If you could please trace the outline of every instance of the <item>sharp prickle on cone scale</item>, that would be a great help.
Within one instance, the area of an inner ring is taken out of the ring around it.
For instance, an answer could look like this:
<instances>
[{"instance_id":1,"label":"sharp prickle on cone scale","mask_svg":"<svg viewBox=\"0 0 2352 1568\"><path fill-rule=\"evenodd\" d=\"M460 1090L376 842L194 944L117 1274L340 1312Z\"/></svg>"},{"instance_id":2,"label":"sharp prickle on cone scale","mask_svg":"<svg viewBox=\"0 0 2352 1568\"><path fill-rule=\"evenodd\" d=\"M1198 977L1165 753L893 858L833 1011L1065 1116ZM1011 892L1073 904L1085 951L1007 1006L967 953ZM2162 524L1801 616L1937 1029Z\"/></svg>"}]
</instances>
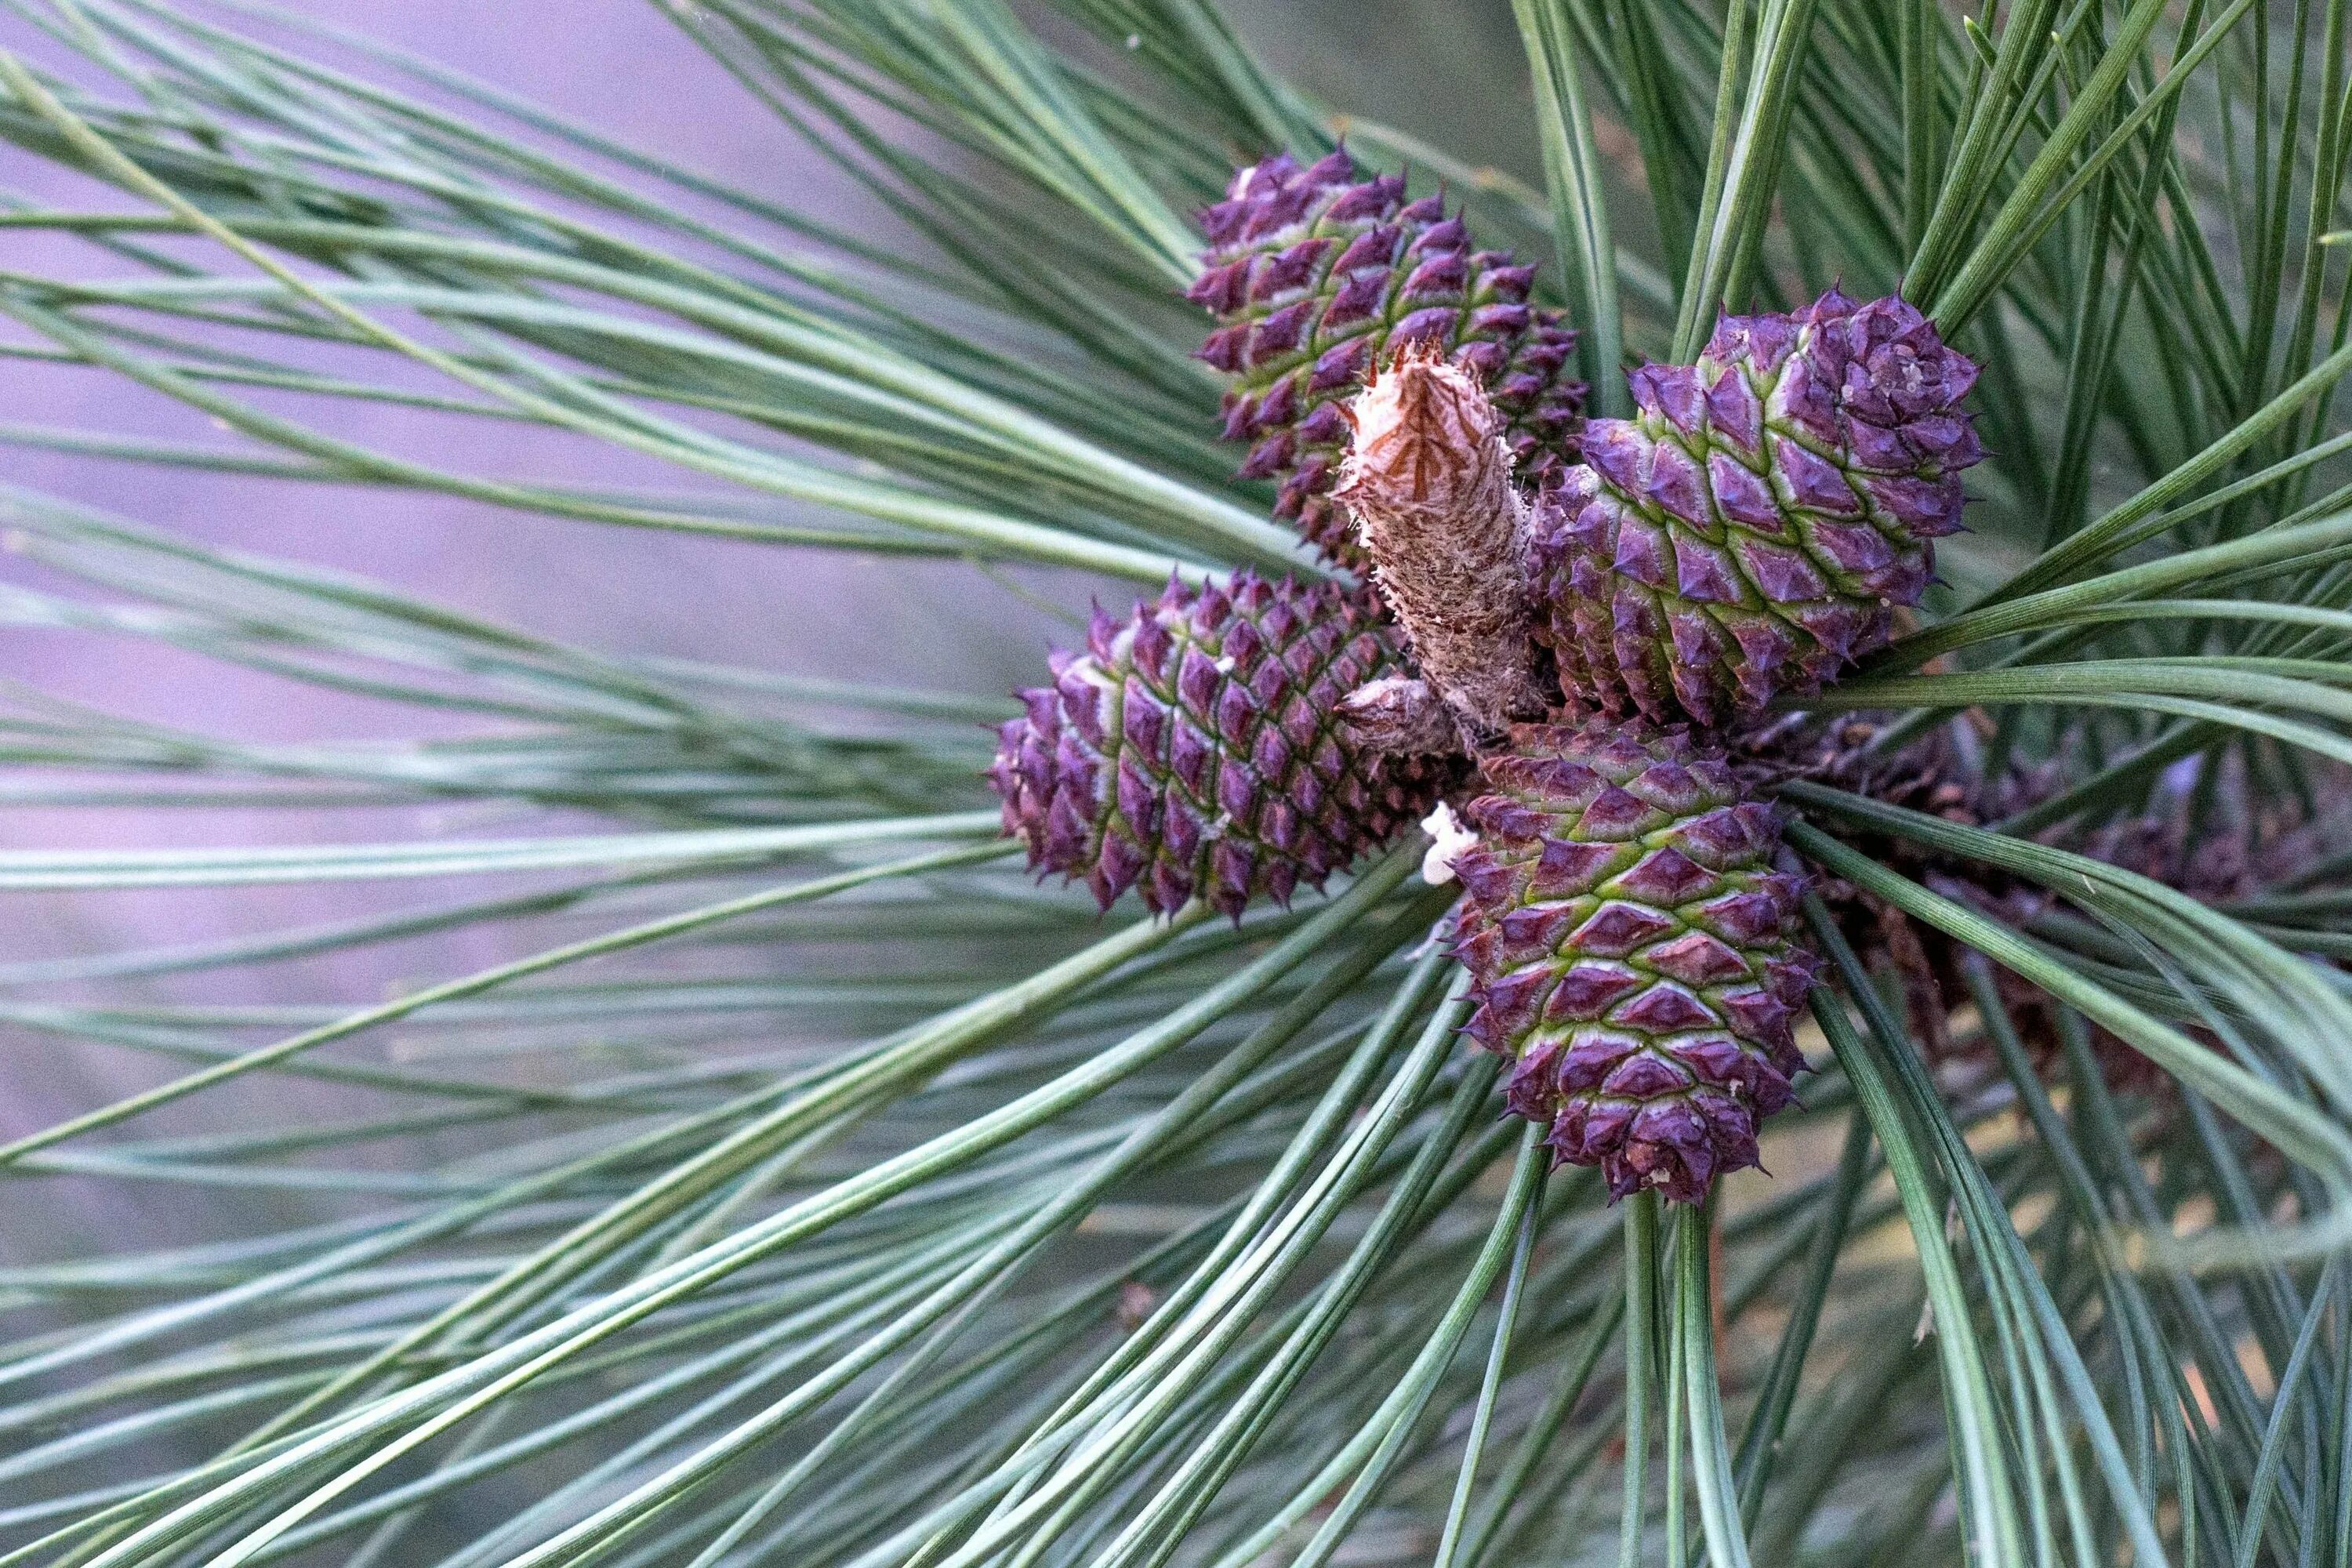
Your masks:
<instances>
[{"instance_id":1,"label":"sharp prickle on cone scale","mask_svg":"<svg viewBox=\"0 0 2352 1568\"><path fill-rule=\"evenodd\" d=\"M1466 892L1456 946L1475 982L1471 1035L1510 1059L1506 1100L1513 1113L1553 1125L1549 1141L1559 1161L1600 1167L1614 1196L1651 1187L1673 1201L1698 1202L1722 1173L1757 1164L1759 1123L1791 1100L1791 1080L1804 1064L1792 1038L1793 1020L1813 981L1813 962L1792 940L1802 879L1780 868L1780 819L1771 806L1744 798L1727 763L1681 732L1599 721L1587 726L1536 725L1516 729L1508 751L1484 758L1485 789L1463 813L1479 842L1450 860Z\"/></svg>"},{"instance_id":2,"label":"sharp prickle on cone scale","mask_svg":"<svg viewBox=\"0 0 2352 1568\"><path fill-rule=\"evenodd\" d=\"M1381 754L1360 748L1340 721L1340 700L1366 682L1401 670L1395 631L1362 593L1243 574L1199 589L1177 584L1120 620L1097 612L1084 651L1054 654L1052 684L1023 692L1024 714L1004 723L990 779L1003 798L1005 830L1025 842L1033 867L1084 881L1105 908L1132 886L1153 911L1169 912L1200 896L1234 918L1262 895L1286 901L1299 883L1317 887L1363 852L1396 837L1428 811L1449 768L1438 758Z\"/></svg>"}]
</instances>

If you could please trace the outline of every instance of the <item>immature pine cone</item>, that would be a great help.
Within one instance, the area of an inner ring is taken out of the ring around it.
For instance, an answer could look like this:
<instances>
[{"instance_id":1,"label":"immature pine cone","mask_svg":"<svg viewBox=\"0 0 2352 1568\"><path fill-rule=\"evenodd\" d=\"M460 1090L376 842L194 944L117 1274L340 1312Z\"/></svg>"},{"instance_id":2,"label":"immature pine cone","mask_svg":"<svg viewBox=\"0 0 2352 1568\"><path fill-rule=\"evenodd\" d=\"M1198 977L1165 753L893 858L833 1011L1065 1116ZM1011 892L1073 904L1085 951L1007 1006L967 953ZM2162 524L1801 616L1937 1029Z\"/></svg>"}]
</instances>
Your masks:
<instances>
[{"instance_id":1,"label":"immature pine cone","mask_svg":"<svg viewBox=\"0 0 2352 1568\"><path fill-rule=\"evenodd\" d=\"M1715 727L1784 691L1812 692L1851 659L1887 640L1889 604L1916 605L1932 575L1932 541L1960 527L1960 472L1982 455L1968 416L1957 410L1979 373L1915 308L1894 297L1859 306L1834 289L1796 313L1725 318L1695 366L1648 365L1630 377L1639 416L1586 425L1582 466L1540 502L1531 532L1531 568L1570 703Z\"/></svg>"},{"instance_id":2,"label":"immature pine cone","mask_svg":"<svg viewBox=\"0 0 2352 1568\"><path fill-rule=\"evenodd\" d=\"M1698 1202L1719 1173L1758 1163L1757 1127L1791 1100L1790 1078L1805 1065L1792 1039L1792 1018L1812 984L1812 960L1790 941L1802 879L1774 868L1780 825L1771 806L1744 799L1727 764L1680 734L1635 722L1517 728L1510 752L1484 760L1487 789L1464 813L1480 841L1451 860L1468 895L1457 942L1478 1003L1467 1031L1512 1060L1506 1102L1515 1114L1553 1123L1549 1141L1559 1161L1601 1167L1614 1197L1652 1186L1674 1201Z\"/></svg>"},{"instance_id":3,"label":"immature pine cone","mask_svg":"<svg viewBox=\"0 0 2352 1568\"><path fill-rule=\"evenodd\" d=\"M1004 723L990 779L1003 797L1005 831L1025 841L1033 867L1084 880L1105 908L1131 885L1155 912L1173 911L1199 894L1234 918L1260 893L1286 901L1301 880L1315 887L1361 852L1392 838L1431 809L1445 767L1435 759L1363 753L1338 724L1339 701L1364 682L1399 668L1394 630L1372 612L1368 597L1326 584L1269 583L1244 570L1225 583L1197 589L1177 584L1120 622L1097 612L1084 654L1054 653L1052 685L1023 692L1025 714Z\"/></svg>"},{"instance_id":4,"label":"immature pine cone","mask_svg":"<svg viewBox=\"0 0 2352 1568\"><path fill-rule=\"evenodd\" d=\"M1222 321L1198 356L1235 379L1224 400L1224 438L1252 442L1243 476L1282 479L1276 510L1336 561L1359 563L1346 515L1328 498L1349 433L1339 409L1374 366L1410 342L1429 342L1482 379L1507 421L1504 435L1522 479L1536 481L1572 461L1585 390L1567 371L1576 341L1557 312L1527 303L1534 270L1496 251L1474 250L1461 219L1445 217L1440 196L1406 203L1402 174L1362 179L1344 151L1303 168L1286 153L1239 171L1225 200L1199 215L1211 247L1188 297Z\"/></svg>"}]
</instances>

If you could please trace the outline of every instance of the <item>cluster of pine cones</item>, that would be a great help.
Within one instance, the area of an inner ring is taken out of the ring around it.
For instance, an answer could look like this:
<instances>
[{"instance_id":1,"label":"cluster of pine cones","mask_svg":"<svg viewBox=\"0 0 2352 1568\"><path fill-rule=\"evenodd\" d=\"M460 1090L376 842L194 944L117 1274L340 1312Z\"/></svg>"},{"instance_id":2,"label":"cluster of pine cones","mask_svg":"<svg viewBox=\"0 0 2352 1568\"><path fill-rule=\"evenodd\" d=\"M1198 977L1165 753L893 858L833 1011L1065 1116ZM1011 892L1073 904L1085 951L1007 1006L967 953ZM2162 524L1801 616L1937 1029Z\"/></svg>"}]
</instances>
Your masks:
<instances>
[{"instance_id":1,"label":"cluster of pine cones","mask_svg":"<svg viewBox=\"0 0 2352 1568\"><path fill-rule=\"evenodd\" d=\"M1757 1163L1759 1123L1789 1102L1803 1061L1791 1033L1816 972L1796 932L1805 880L1781 845L1781 814L1756 793L1787 730L1759 718L1772 698L1811 692L1889 637L1891 608L1916 604L1931 576L1933 540L1959 527L1960 472L1981 455L1962 404L1977 369L1899 298L1858 303L1833 290L1798 311L1726 318L1694 365L1646 365L1631 375L1634 419L1587 418L1566 322L1528 300L1532 269L1472 246L1462 221L1337 153L1307 166L1282 155L1246 168L1201 220L1211 245L1190 297L1219 319L1200 357L1229 375L1224 435L1251 444L1243 474L1279 481L1277 511L1364 587L1257 577L1170 589L1121 620L1097 614L1083 651L1054 656L1051 684L1025 692L990 775L1035 868L1083 880L1105 907L1131 887L1155 912L1201 899L1234 916L1261 896L1283 900L1425 821L1435 837L1428 874L1462 884L1455 947L1475 984L1471 1035L1509 1059L1508 1108L1549 1127L1558 1159L1600 1169L1616 1196L1645 1188L1696 1203L1723 1173Z\"/></svg>"}]
</instances>

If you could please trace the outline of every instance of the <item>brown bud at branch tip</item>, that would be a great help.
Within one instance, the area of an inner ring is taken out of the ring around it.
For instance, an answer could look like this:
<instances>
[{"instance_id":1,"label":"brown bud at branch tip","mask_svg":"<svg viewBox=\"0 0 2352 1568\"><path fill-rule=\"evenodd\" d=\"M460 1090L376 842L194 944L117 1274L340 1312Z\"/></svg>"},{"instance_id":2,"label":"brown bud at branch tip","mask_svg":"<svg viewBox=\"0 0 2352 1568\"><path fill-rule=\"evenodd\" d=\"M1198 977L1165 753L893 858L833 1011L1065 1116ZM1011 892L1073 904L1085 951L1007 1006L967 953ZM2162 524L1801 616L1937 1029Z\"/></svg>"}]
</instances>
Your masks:
<instances>
[{"instance_id":1,"label":"brown bud at branch tip","mask_svg":"<svg viewBox=\"0 0 2352 1568\"><path fill-rule=\"evenodd\" d=\"M1477 380L1431 353L1411 348L1372 380L1348 407L1353 439L1337 494L1357 519L1360 541L1375 563L1375 580L1408 633L1420 672L1456 717L1467 741L1490 742L1515 721L1543 717L1548 709L1521 559L1526 508L1512 488L1510 456L1501 438L1502 420Z\"/></svg>"}]
</instances>

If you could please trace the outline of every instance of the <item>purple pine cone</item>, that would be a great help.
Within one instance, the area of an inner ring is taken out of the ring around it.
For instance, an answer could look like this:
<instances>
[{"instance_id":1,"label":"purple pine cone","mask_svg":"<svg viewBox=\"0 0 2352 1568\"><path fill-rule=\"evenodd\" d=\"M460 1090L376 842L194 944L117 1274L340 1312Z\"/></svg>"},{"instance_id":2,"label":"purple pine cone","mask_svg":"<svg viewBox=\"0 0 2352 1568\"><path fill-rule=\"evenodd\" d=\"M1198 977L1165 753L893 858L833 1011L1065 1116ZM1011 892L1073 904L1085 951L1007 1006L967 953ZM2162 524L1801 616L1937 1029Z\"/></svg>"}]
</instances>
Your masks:
<instances>
[{"instance_id":1,"label":"purple pine cone","mask_svg":"<svg viewBox=\"0 0 2352 1568\"><path fill-rule=\"evenodd\" d=\"M1779 869L1780 818L1770 805L1745 799L1727 764L1681 733L1632 721L1597 721L1583 727L1531 724L1514 731L1510 751L1484 760L1486 790L1463 814L1479 842L1451 860L1466 893L1456 948L1475 982L1469 1034L1510 1058L1506 1103L1516 1115L1553 1123L1549 1142L1559 1162L1600 1167L1615 1198L1650 1186L1674 1201L1697 1203L1722 1173L1758 1164L1758 1126L1792 1100L1790 1080L1804 1066L1791 1025L1813 982L1813 960L1791 942L1803 879Z\"/></svg>"},{"instance_id":2,"label":"purple pine cone","mask_svg":"<svg viewBox=\"0 0 2352 1568\"><path fill-rule=\"evenodd\" d=\"M1958 411L1979 373L1915 308L1895 297L1859 305L1833 289L1796 313L1725 318L1695 366L1647 365L1630 377L1638 417L1587 424L1581 467L1539 502L1531 535L1531 567L1570 706L1716 727L1787 691L1808 692L1888 637L1889 605L1916 605L1933 574L1932 541L1960 528L1960 472L1982 456L1968 416Z\"/></svg>"},{"instance_id":3,"label":"purple pine cone","mask_svg":"<svg viewBox=\"0 0 2352 1568\"><path fill-rule=\"evenodd\" d=\"M1003 797L1005 831L1024 840L1033 868L1085 881L1105 909L1132 885L1153 911L1171 912L1200 896L1234 919L1260 894L1286 902L1299 882L1319 888L1329 874L1413 826L1433 805L1449 766L1439 759L1364 753L1340 724L1340 700L1369 680L1402 671L1396 631L1369 597L1328 584L1269 583L1244 570L1224 583L1198 589L1176 584L1119 621L1097 611L1085 653L1055 652L1052 685L1022 692L1025 714L1004 723L990 780Z\"/></svg>"},{"instance_id":4,"label":"purple pine cone","mask_svg":"<svg viewBox=\"0 0 2352 1568\"><path fill-rule=\"evenodd\" d=\"M1573 462L1586 388L1570 374L1576 337L1556 311L1528 304L1534 268L1514 264L1507 253L1474 249L1462 220L1446 217L1439 196L1406 203L1402 175L1362 177L1344 151L1304 167L1285 153L1239 172L1226 199L1199 215L1211 246L1187 299L1212 310L1221 322L1197 356L1234 378L1223 402L1225 438L1252 443L1241 474L1281 480L1277 510L1336 561L1361 564L1346 513L1328 496L1349 436L1342 407L1375 368L1409 342L1430 342L1479 377L1505 419L1504 437L1521 479L1538 482Z\"/></svg>"}]
</instances>

